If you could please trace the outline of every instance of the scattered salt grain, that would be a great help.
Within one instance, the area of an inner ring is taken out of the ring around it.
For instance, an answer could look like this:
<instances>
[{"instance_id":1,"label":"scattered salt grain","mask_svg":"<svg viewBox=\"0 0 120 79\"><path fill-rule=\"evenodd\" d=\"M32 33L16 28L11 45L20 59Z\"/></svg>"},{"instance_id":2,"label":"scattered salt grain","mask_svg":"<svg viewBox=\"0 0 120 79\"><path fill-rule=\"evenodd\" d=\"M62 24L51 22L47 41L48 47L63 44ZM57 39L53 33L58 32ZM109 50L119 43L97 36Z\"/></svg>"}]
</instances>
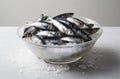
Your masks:
<instances>
[{"instance_id":1,"label":"scattered salt grain","mask_svg":"<svg viewBox=\"0 0 120 79\"><path fill-rule=\"evenodd\" d=\"M11 58L11 62L15 64L16 64L19 69L20 74L21 73L26 72L37 72L35 73L44 72L50 72L57 73L58 74L69 70L69 67L66 65L57 65L49 64L45 62L44 61L44 60L38 58L26 48L19 50L19 52L18 52L13 56Z\"/></svg>"},{"instance_id":2,"label":"scattered salt grain","mask_svg":"<svg viewBox=\"0 0 120 79\"><path fill-rule=\"evenodd\" d=\"M36 74L33 76L37 78L35 79L39 79L40 78L40 74L43 73L49 74L52 73L52 74L55 73L57 75L63 73L67 71L75 70L76 71L81 71L82 76L83 75L87 73L88 70L89 72L92 68L92 70L97 69L101 69L102 67L102 70L105 66L105 68L109 66L107 65L111 66L108 64L109 65L105 64L104 63L104 62L106 59L103 58L107 58L107 60L111 59L111 58L112 57L108 58L108 55L114 56L112 54L111 55L109 51L108 53L103 51L103 53L99 50L95 48L94 48L87 53L86 54L82 59L76 62L69 64L61 65L57 65L49 64L45 62L44 61L44 60L37 58L29 49L25 48L21 48L16 54L12 55L10 59L12 60L10 61L18 67L20 73L22 74L28 72L26 73L31 72ZM103 54L107 53L106 54L106 55Z\"/></svg>"}]
</instances>

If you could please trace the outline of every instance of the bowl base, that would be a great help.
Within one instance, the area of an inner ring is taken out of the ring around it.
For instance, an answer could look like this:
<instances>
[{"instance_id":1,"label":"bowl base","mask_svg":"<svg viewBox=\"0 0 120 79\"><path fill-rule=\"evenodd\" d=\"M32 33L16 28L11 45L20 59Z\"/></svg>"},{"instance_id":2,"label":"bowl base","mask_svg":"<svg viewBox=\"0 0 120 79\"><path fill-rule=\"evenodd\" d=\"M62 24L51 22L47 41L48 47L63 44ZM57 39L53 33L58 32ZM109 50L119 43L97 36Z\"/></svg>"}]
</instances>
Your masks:
<instances>
[{"instance_id":1,"label":"bowl base","mask_svg":"<svg viewBox=\"0 0 120 79\"><path fill-rule=\"evenodd\" d=\"M83 58L83 56L79 56L78 58L70 61L56 61L44 60L46 63L53 64L57 64L55 65L60 64L65 64L72 63L79 60Z\"/></svg>"}]
</instances>

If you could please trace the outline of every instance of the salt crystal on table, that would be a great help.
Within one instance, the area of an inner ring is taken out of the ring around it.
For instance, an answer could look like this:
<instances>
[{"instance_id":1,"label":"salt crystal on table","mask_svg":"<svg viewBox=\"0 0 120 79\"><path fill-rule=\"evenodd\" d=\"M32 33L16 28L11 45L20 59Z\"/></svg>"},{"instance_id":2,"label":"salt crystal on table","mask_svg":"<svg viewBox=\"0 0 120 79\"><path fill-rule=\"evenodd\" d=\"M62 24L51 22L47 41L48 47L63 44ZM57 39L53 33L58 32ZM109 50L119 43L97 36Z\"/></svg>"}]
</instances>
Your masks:
<instances>
[{"instance_id":1,"label":"salt crystal on table","mask_svg":"<svg viewBox=\"0 0 120 79\"><path fill-rule=\"evenodd\" d=\"M19 72L21 73L26 72L35 72L37 74L40 72L48 72L61 73L69 70L69 66L67 65L57 65L49 64L45 62L44 61L44 60L38 58L31 52L26 48L21 48L16 54L11 57L11 62L15 64L17 64L15 65L19 68Z\"/></svg>"},{"instance_id":2,"label":"salt crystal on table","mask_svg":"<svg viewBox=\"0 0 120 79\"><path fill-rule=\"evenodd\" d=\"M52 73L57 75L63 73L67 71L71 71L72 69L76 69L78 71L82 71L81 75L82 73L82 75L86 73L87 72L83 70L86 70L90 68L94 69L99 68L99 65L96 64L97 61L97 63L100 62L95 59L102 55L103 54L96 52L99 50L93 49L88 53L86 54L84 58L79 61L69 64L61 65L57 65L49 64L45 62L44 61L44 60L37 58L29 49L25 48L21 48L17 53L11 56L11 62L17 66L19 70L19 71L21 74L26 73L36 73L33 75L37 78L39 78L40 74L43 73L48 74L52 72Z\"/></svg>"}]
</instances>

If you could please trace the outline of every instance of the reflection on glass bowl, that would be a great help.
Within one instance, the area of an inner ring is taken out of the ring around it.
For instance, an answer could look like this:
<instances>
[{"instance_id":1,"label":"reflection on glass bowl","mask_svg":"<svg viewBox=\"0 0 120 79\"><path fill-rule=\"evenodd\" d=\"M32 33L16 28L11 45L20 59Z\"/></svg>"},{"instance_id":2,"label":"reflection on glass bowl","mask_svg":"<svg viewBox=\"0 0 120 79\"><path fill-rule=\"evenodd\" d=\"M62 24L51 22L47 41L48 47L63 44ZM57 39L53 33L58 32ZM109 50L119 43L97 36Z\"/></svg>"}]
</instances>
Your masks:
<instances>
[{"instance_id":1,"label":"reflection on glass bowl","mask_svg":"<svg viewBox=\"0 0 120 79\"><path fill-rule=\"evenodd\" d=\"M32 41L25 39L22 38L23 29L25 28L24 26L19 28L18 29L18 36L24 40L24 41L30 49L37 57L41 58L47 62L54 64L64 64L71 63L80 59L85 55L85 53L91 49L101 35L102 34L102 30L99 24L96 22L90 19L81 17L84 21L85 19L87 23L91 23L94 24L95 27L99 27L100 29L95 33L91 35L92 39L93 40L77 44L63 45L40 45L36 43L33 43Z\"/></svg>"}]
</instances>

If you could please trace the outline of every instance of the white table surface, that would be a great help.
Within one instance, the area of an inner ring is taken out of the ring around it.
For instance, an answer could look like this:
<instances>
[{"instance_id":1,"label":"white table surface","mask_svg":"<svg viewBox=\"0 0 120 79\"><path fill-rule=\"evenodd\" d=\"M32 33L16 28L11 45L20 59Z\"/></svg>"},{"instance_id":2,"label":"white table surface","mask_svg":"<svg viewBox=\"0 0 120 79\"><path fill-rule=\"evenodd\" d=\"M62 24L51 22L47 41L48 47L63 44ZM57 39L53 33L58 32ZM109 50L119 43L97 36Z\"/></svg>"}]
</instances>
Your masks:
<instances>
[{"instance_id":1,"label":"white table surface","mask_svg":"<svg viewBox=\"0 0 120 79\"><path fill-rule=\"evenodd\" d=\"M53 73L50 73L48 74L40 72L37 78L35 75L36 72L30 72L32 73L27 72L25 73L21 73L18 68L17 65L12 62L11 61L11 57L16 54L20 52L21 49L25 49L24 51L25 53L28 50L24 43L17 35L17 27L0 27L0 79L120 79L120 45L120 27L103 27L103 33L99 40L96 43L92 50L97 50L98 54L103 53L104 53L107 59L111 58L110 61L108 60L105 61L112 62L112 65L105 65L105 66L109 66L101 70L85 70L85 74L81 73L81 70L76 70L77 68L68 71L57 75ZM91 71L93 72L88 72ZM104 65L102 66L104 67ZM75 67L77 67L76 65ZM97 56L97 53L96 54Z\"/></svg>"}]
</instances>

